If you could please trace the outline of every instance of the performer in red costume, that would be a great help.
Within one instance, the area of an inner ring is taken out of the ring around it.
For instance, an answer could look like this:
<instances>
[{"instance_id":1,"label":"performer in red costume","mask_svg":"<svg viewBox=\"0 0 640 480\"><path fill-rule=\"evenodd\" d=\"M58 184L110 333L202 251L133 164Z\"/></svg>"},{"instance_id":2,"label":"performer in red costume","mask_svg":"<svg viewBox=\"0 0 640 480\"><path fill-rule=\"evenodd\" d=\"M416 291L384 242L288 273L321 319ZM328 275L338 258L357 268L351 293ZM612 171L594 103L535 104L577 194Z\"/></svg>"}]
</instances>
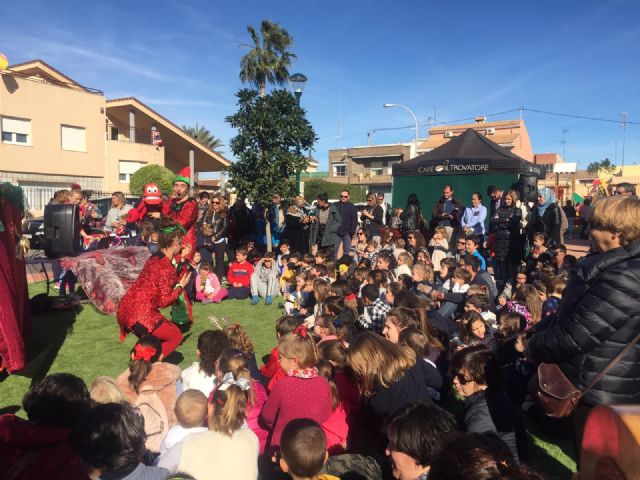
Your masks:
<instances>
[{"instance_id":1,"label":"performer in red costume","mask_svg":"<svg viewBox=\"0 0 640 480\"><path fill-rule=\"evenodd\" d=\"M173 188L173 197L163 205L163 215L167 215L173 220L181 225L186 231L183 240L184 245L191 247L189 252L185 254L185 258L190 261L193 257L196 250L196 229L195 225L198 214L198 206L197 201L193 198L189 197L190 179L190 171L189 167L184 167L174 179Z\"/></svg>"},{"instance_id":2,"label":"performer in red costume","mask_svg":"<svg viewBox=\"0 0 640 480\"><path fill-rule=\"evenodd\" d=\"M146 335L155 335L162 343L162 350L165 357L174 351L181 342L183 337L179 328L160 313L160 308L165 308L176 302L179 296L189 281L191 272L179 276L179 270L172 264L172 260L182 249L183 227L165 216L160 219L160 228L158 240L160 251L148 259L137 279L122 298L117 311L117 319L120 326L120 338L122 342L127 334L133 333L140 338Z\"/></svg>"}]
</instances>

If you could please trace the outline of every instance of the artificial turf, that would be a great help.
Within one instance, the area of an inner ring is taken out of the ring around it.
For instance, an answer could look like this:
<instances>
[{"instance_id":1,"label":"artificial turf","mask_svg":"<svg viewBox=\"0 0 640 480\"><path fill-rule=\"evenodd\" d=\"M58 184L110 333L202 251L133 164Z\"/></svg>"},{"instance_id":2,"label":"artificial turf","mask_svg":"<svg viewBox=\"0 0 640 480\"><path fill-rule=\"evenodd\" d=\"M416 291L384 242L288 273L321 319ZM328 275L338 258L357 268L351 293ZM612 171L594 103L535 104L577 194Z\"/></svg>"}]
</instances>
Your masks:
<instances>
[{"instance_id":1,"label":"artificial turf","mask_svg":"<svg viewBox=\"0 0 640 480\"><path fill-rule=\"evenodd\" d=\"M126 369L131 349L135 342L135 336L129 335L124 343L118 342L119 330L115 317L98 313L91 305L87 304L77 311L68 310L32 317L33 334L26 342L28 363L24 370L10 376L0 383L0 413L16 413L22 416L21 399L31 384L38 381L48 374L59 372L73 373L89 384L98 376L104 375L115 377ZM282 314L276 305L267 306L262 303L252 307L249 300L227 300L220 304L194 305L194 322L183 343L167 360L184 368L196 360L195 352L198 335L205 330L216 328L207 317L214 315L220 322L229 324L237 322L246 328L253 342L258 363L275 345L275 320ZM575 454L571 441L559 432L552 439L542 433L536 424L529 421L527 425L531 434L531 457L528 463L541 472L549 479L568 479L575 470ZM31 295L43 292L42 285L33 284L29 287Z\"/></svg>"}]
</instances>

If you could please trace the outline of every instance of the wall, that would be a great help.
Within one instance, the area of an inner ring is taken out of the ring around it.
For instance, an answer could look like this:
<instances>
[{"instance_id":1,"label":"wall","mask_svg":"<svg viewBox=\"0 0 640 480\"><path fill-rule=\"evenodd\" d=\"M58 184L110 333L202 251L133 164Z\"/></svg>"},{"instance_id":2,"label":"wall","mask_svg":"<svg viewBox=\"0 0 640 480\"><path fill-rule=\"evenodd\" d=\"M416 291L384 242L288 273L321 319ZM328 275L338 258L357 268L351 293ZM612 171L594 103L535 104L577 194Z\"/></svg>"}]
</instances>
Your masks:
<instances>
[{"instance_id":1,"label":"wall","mask_svg":"<svg viewBox=\"0 0 640 480\"><path fill-rule=\"evenodd\" d=\"M31 146L7 144L0 142L0 170L7 172L21 172L44 175L69 175L93 177L103 177L104 166L105 117L104 113L105 101L104 96L73 89L7 75L3 75L0 84L0 114L13 117L31 119ZM86 138L86 152L64 151L61 147L61 124L84 127Z\"/></svg>"},{"instance_id":2,"label":"wall","mask_svg":"<svg viewBox=\"0 0 640 480\"><path fill-rule=\"evenodd\" d=\"M126 141L121 141L109 140L105 142L106 146L105 159L105 190L110 191L128 191L128 183L119 182L119 160L143 162L147 164L153 164L164 165L164 147L156 148L155 146L138 143L133 143Z\"/></svg>"}]
</instances>

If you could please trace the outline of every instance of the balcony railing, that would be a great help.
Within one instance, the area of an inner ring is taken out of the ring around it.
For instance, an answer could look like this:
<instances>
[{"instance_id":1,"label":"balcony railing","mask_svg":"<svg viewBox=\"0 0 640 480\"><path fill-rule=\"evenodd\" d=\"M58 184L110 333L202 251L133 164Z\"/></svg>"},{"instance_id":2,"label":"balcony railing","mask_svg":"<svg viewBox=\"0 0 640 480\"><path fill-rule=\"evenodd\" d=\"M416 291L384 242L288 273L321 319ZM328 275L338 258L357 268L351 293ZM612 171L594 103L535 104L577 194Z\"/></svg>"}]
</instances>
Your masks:
<instances>
[{"instance_id":1,"label":"balcony railing","mask_svg":"<svg viewBox=\"0 0 640 480\"><path fill-rule=\"evenodd\" d=\"M149 145L153 145L152 131L150 129L136 128L112 124L107 124L107 138L110 140L144 144Z\"/></svg>"},{"instance_id":2,"label":"balcony railing","mask_svg":"<svg viewBox=\"0 0 640 480\"><path fill-rule=\"evenodd\" d=\"M388 174L382 174L382 175L370 173L359 173L346 176L341 176L331 175L329 181L334 181L338 183L360 185L383 184L388 184L392 182L392 175Z\"/></svg>"}]
</instances>

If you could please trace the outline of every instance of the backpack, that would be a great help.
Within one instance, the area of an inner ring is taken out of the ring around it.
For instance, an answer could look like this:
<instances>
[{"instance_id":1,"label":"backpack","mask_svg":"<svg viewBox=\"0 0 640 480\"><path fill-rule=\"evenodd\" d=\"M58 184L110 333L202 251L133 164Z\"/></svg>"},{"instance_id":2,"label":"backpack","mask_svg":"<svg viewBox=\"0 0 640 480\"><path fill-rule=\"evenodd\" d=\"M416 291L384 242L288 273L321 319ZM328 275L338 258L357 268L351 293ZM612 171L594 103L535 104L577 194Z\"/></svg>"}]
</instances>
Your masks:
<instances>
[{"instance_id":1,"label":"backpack","mask_svg":"<svg viewBox=\"0 0 640 480\"><path fill-rule=\"evenodd\" d=\"M565 233L568 229L568 220L566 214L562 208L558 207L560 211L561 221L561 227L560 229L562 233Z\"/></svg>"},{"instance_id":2,"label":"backpack","mask_svg":"<svg viewBox=\"0 0 640 480\"><path fill-rule=\"evenodd\" d=\"M161 444L169 430L169 422L166 408L153 387L149 386L141 387L138 397L133 405L137 407L144 419L144 428L146 435L145 447L152 452L159 452Z\"/></svg>"}]
</instances>

